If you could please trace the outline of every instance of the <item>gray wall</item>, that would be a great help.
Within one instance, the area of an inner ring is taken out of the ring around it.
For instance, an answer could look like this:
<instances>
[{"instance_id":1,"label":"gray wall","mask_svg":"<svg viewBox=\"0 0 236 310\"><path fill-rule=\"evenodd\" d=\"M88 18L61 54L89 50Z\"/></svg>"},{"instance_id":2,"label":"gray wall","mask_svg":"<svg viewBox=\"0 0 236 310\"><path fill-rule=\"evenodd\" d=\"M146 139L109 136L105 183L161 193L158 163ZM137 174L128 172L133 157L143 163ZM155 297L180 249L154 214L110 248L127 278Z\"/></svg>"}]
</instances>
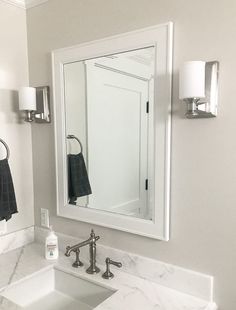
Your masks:
<instances>
[{"instance_id":1,"label":"gray wall","mask_svg":"<svg viewBox=\"0 0 236 310\"><path fill-rule=\"evenodd\" d=\"M236 62L236 45L235 41L236 27L236 4L234 0L202 0L198 1L192 0L119 0L52 0L43 5L29 10L27 14L30 70L30 80L32 85L51 84L51 69L50 52L55 49L173 20L175 25L174 44L173 124L172 139L171 216L171 240L167 243L141 237L100 227L95 227L97 233L101 235L101 243L112 246L114 244L121 249L137 253L215 276L215 299L222 310L234 310L236 303L235 285L236 255L236 143L235 135L236 127L236 86L235 82ZM219 114L216 119L188 120L183 118L184 110L182 103L178 99L178 81L177 74L180 64L186 60L220 60L220 97ZM52 222L56 230L78 236L87 237L92 225L56 217L55 171L54 166L53 125L33 125L33 144L35 207L36 224L40 224L39 207L49 208L52 215Z\"/></svg>"},{"instance_id":2,"label":"gray wall","mask_svg":"<svg viewBox=\"0 0 236 310\"><path fill-rule=\"evenodd\" d=\"M0 5L0 97L0 137L6 141L10 148L11 154L9 161L13 178L19 213L14 215L11 220L7 222L7 233L15 231L34 225L33 186L32 147L31 138L31 126L27 124L19 119L18 96L17 92L20 86L28 86L28 68L27 47L26 14L24 10L0 1ZM5 158L5 151L0 144L0 159Z\"/></svg>"}]
</instances>

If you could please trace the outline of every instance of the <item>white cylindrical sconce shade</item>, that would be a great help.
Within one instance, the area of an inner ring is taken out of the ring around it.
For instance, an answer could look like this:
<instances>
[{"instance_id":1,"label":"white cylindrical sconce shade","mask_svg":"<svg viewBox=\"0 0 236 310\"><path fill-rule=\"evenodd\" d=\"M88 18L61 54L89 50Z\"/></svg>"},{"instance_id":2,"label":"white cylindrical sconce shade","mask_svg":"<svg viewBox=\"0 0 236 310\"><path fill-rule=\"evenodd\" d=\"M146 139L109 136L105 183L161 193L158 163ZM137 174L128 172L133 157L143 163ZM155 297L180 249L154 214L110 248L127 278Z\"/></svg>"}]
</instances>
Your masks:
<instances>
[{"instance_id":1,"label":"white cylindrical sconce shade","mask_svg":"<svg viewBox=\"0 0 236 310\"><path fill-rule=\"evenodd\" d=\"M30 87L21 87L19 91L19 110L23 110L36 111L36 88Z\"/></svg>"},{"instance_id":2,"label":"white cylindrical sconce shade","mask_svg":"<svg viewBox=\"0 0 236 310\"><path fill-rule=\"evenodd\" d=\"M183 64L180 70L179 79L179 99L194 98L204 98L205 96L205 62L201 61L188 61Z\"/></svg>"}]
</instances>

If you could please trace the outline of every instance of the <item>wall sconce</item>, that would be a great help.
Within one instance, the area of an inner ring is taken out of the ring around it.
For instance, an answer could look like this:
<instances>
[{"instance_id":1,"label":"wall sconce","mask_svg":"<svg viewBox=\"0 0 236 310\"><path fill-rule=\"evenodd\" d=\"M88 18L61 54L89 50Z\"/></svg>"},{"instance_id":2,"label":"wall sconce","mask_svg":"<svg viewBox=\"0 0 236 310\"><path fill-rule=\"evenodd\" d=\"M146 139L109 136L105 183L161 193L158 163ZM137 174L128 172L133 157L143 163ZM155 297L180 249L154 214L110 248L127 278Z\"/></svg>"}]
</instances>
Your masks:
<instances>
[{"instance_id":1,"label":"wall sconce","mask_svg":"<svg viewBox=\"0 0 236 310\"><path fill-rule=\"evenodd\" d=\"M217 61L210 62L196 61L189 61L185 62L180 70L179 79L179 99L184 100L187 104L187 111L185 115L188 118L208 118L217 116L218 94L218 82L219 62Z\"/></svg>"},{"instance_id":2,"label":"wall sconce","mask_svg":"<svg viewBox=\"0 0 236 310\"><path fill-rule=\"evenodd\" d=\"M25 111L26 115L25 120L27 122L31 122L35 121L37 123L49 123L51 122L50 113L50 98L49 89L48 85L43 87L24 87L20 88L19 93L19 110L21 110Z\"/></svg>"}]
</instances>

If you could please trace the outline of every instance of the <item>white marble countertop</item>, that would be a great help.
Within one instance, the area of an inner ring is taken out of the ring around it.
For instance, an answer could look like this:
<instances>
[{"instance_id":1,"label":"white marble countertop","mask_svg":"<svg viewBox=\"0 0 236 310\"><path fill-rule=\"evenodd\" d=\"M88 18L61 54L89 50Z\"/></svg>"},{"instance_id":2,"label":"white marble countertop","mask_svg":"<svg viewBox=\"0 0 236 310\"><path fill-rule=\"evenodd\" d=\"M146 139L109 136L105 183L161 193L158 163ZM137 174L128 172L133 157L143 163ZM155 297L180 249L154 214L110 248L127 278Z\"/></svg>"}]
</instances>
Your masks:
<instances>
[{"instance_id":1,"label":"white marble countertop","mask_svg":"<svg viewBox=\"0 0 236 310\"><path fill-rule=\"evenodd\" d=\"M104 301L103 303L96 307L96 310L131 310L129 309L141 310L213 310L217 309L215 304L197 298L177 291L121 271L114 267L115 278L111 280L106 280L101 277L105 267L100 265L102 272L96 275L89 275L85 272L86 266L76 269L71 266L75 257L65 257L61 252L59 259L55 262L50 262L44 259L44 247L36 242L27 246L9 252L5 254L0 255L0 268L1 272L0 281L0 294L6 287L15 282L42 269L47 268L54 265L60 269L87 279L96 283L110 288L116 291L113 295ZM23 309L0 296L0 310L16 310Z\"/></svg>"}]
</instances>

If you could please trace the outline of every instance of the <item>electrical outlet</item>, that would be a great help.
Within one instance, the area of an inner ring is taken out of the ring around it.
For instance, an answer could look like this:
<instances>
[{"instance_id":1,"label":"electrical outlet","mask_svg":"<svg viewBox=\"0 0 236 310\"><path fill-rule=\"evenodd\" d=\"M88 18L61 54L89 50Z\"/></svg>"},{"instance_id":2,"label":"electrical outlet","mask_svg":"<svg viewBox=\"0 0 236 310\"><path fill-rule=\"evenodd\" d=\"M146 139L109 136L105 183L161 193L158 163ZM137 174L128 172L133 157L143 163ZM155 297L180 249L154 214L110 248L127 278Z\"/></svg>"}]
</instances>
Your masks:
<instances>
[{"instance_id":1,"label":"electrical outlet","mask_svg":"<svg viewBox=\"0 0 236 310\"><path fill-rule=\"evenodd\" d=\"M6 234L7 232L7 223L4 219L3 221L0 221L0 235Z\"/></svg>"},{"instance_id":2,"label":"electrical outlet","mask_svg":"<svg viewBox=\"0 0 236 310\"><path fill-rule=\"evenodd\" d=\"M49 228L50 224L49 223L49 210L47 209L41 208L41 226Z\"/></svg>"}]
</instances>

